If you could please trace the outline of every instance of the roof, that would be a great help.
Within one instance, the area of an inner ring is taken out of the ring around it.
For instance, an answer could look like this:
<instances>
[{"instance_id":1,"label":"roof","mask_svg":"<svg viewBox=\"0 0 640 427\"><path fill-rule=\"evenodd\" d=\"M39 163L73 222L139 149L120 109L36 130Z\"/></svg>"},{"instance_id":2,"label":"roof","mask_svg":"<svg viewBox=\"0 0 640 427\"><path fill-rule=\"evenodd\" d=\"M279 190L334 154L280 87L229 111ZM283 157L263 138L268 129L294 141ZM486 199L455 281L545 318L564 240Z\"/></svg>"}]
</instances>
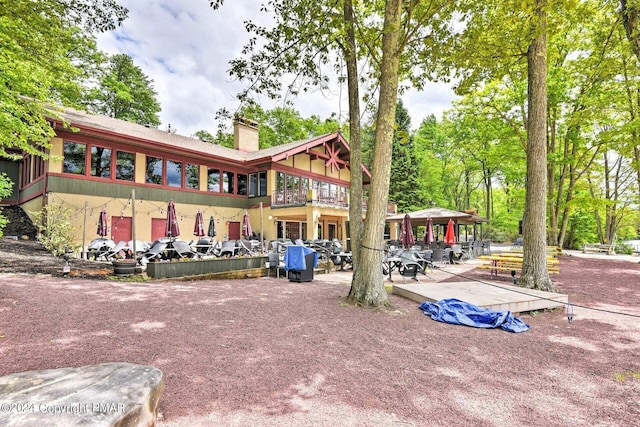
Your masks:
<instances>
[{"instance_id":1,"label":"roof","mask_svg":"<svg viewBox=\"0 0 640 427\"><path fill-rule=\"evenodd\" d=\"M457 222L470 223L485 222L489 221L484 218L478 217L468 213L448 209L440 207L434 207L408 213L408 214L412 221L424 220L425 221L430 217L434 223L446 223L450 218ZM393 222L401 222L405 215L405 213L390 216L386 217L386 221Z\"/></svg>"},{"instance_id":2,"label":"roof","mask_svg":"<svg viewBox=\"0 0 640 427\"><path fill-rule=\"evenodd\" d=\"M153 143L196 153L204 153L215 157L237 162L253 162L262 160L271 161L277 161L298 153L307 152L314 147L332 141L337 142L344 155L351 150L343 137L338 133L327 134L251 152L246 152L202 141L196 138L189 137L97 114L77 110L70 108L64 108L61 113L64 120L72 127L78 128L83 133L99 134L104 137L112 139L117 138L138 141L142 143Z\"/></svg>"}]
</instances>

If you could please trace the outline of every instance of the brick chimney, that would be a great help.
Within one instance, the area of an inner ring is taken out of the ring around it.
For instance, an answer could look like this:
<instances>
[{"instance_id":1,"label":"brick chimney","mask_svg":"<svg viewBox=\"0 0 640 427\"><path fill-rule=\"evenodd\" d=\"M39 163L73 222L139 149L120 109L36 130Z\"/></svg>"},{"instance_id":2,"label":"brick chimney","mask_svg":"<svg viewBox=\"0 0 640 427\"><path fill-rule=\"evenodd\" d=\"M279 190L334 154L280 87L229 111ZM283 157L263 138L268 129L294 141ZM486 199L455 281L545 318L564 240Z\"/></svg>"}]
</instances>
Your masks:
<instances>
[{"instance_id":1,"label":"brick chimney","mask_svg":"<svg viewBox=\"0 0 640 427\"><path fill-rule=\"evenodd\" d=\"M242 117L236 116L234 119L234 149L245 152L251 152L259 150L258 127L258 123L252 120Z\"/></svg>"}]
</instances>

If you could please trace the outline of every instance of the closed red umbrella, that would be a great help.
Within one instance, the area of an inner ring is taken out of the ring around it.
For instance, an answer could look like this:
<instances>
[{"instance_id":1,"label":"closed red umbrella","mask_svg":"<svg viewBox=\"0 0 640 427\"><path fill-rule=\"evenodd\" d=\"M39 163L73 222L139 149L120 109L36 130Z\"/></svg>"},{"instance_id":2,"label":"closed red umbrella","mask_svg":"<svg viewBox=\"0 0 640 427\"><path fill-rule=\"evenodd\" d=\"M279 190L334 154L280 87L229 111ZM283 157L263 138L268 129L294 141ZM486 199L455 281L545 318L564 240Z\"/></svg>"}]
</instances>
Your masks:
<instances>
[{"instance_id":1,"label":"closed red umbrella","mask_svg":"<svg viewBox=\"0 0 640 427\"><path fill-rule=\"evenodd\" d=\"M424 238L424 242L429 245L435 241L433 231L433 222L430 216L427 220L426 225L426 230Z\"/></svg>"},{"instance_id":2,"label":"closed red umbrella","mask_svg":"<svg viewBox=\"0 0 640 427\"><path fill-rule=\"evenodd\" d=\"M413 235L410 215L406 213L401 224L401 230L400 241L403 247L408 248L415 244L415 239Z\"/></svg>"},{"instance_id":3,"label":"closed red umbrella","mask_svg":"<svg viewBox=\"0 0 640 427\"><path fill-rule=\"evenodd\" d=\"M98 224L97 233L99 236L104 237L108 234L107 215L106 209L103 208L100 213Z\"/></svg>"},{"instance_id":4,"label":"closed red umbrella","mask_svg":"<svg viewBox=\"0 0 640 427\"><path fill-rule=\"evenodd\" d=\"M201 237L205 235L205 233L203 221L203 215L202 211L199 210L196 215L195 223L194 228L194 235L198 237Z\"/></svg>"},{"instance_id":5,"label":"closed red umbrella","mask_svg":"<svg viewBox=\"0 0 640 427\"><path fill-rule=\"evenodd\" d=\"M246 210L243 217L242 236L246 238L248 238L247 239L251 237L253 233L251 227L249 215L247 211Z\"/></svg>"},{"instance_id":6,"label":"closed red umbrella","mask_svg":"<svg viewBox=\"0 0 640 427\"><path fill-rule=\"evenodd\" d=\"M449 219L446 232L444 238L444 242L445 244L452 245L456 243L456 239L454 229L454 223L452 219Z\"/></svg>"},{"instance_id":7,"label":"closed red umbrella","mask_svg":"<svg viewBox=\"0 0 640 427\"><path fill-rule=\"evenodd\" d=\"M175 206L173 201L171 200L168 205L167 213L167 217L165 231L165 235L168 237L176 237L180 235L179 227L175 210Z\"/></svg>"}]
</instances>

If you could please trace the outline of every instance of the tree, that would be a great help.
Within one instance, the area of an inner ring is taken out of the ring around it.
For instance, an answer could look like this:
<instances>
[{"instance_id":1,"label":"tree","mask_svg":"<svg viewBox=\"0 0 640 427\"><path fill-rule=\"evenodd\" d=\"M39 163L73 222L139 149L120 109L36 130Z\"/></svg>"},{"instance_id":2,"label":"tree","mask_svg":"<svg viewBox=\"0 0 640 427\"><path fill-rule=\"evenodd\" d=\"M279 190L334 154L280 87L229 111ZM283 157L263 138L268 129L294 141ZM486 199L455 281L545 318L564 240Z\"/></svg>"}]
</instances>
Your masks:
<instances>
[{"instance_id":1,"label":"tree","mask_svg":"<svg viewBox=\"0 0 640 427\"><path fill-rule=\"evenodd\" d=\"M153 88L153 81L148 78L139 67L134 64L132 58L125 54L117 54L112 56L106 64L105 68L100 71L99 84L97 88L91 91L90 96L89 106L92 111L112 117L144 125L157 127L160 123L158 115L161 109L157 99L157 94Z\"/></svg>"},{"instance_id":2,"label":"tree","mask_svg":"<svg viewBox=\"0 0 640 427\"><path fill-rule=\"evenodd\" d=\"M22 152L45 156L53 130L47 120L47 116L59 116L54 105L60 104L67 105L72 102L67 95L79 92L80 78L83 74L83 64L74 61L78 56L78 51L92 41L91 32L112 29L126 18L128 11L113 0L67 0L63 1L45 0L36 2L28 0L0 0L0 44L2 48L2 60L0 66L0 157L18 159Z\"/></svg>"},{"instance_id":3,"label":"tree","mask_svg":"<svg viewBox=\"0 0 640 427\"><path fill-rule=\"evenodd\" d=\"M419 178L419 168L413 136L411 134L411 126L409 113L404 106L400 99L396 108L395 118L396 126L394 134L389 193L389 197L391 201L395 202L400 212L407 212L423 208L424 206L424 200L420 191Z\"/></svg>"}]
</instances>

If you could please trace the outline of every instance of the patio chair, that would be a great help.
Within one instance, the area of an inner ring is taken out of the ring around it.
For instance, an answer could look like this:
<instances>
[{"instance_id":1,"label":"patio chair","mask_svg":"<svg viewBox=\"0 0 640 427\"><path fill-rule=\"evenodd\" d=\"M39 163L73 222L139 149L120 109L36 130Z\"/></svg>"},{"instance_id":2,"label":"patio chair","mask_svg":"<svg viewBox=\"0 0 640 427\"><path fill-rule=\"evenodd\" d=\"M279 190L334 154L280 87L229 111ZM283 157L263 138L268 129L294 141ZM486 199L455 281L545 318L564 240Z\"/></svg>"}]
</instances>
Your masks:
<instances>
[{"instance_id":1,"label":"patio chair","mask_svg":"<svg viewBox=\"0 0 640 427\"><path fill-rule=\"evenodd\" d=\"M450 257L451 263L454 263L459 264L464 263L464 258L469 259L469 256L463 250L461 245L456 244L451 246L451 253Z\"/></svg>"},{"instance_id":2,"label":"patio chair","mask_svg":"<svg viewBox=\"0 0 640 427\"><path fill-rule=\"evenodd\" d=\"M220 250L220 257L232 257L236 255L238 250L236 243L236 241L233 240L229 241L223 241Z\"/></svg>"},{"instance_id":3,"label":"patio chair","mask_svg":"<svg viewBox=\"0 0 640 427\"><path fill-rule=\"evenodd\" d=\"M174 240L171 244L176 254L181 258L191 258L196 259L200 257L199 253L193 250L193 249L187 242L180 240Z\"/></svg>"},{"instance_id":4,"label":"patio chair","mask_svg":"<svg viewBox=\"0 0 640 427\"><path fill-rule=\"evenodd\" d=\"M162 259L166 259L166 254L165 252L169 243L168 239L160 239L155 241L154 241L148 251L147 251L137 258L141 263L143 259L144 262L157 261Z\"/></svg>"},{"instance_id":5,"label":"patio chair","mask_svg":"<svg viewBox=\"0 0 640 427\"><path fill-rule=\"evenodd\" d=\"M97 261L100 257L106 259L105 255L109 253L116 245L116 244L113 240L104 238L97 238L90 243L87 248L87 259L93 259Z\"/></svg>"},{"instance_id":6,"label":"patio chair","mask_svg":"<svg viewBox=\"0 0 640 427\"><path fill-rule=\"evenodd\" d=\"M280 256L278 252L272 252L268 254L269 263L268 261L269 268L268 266L268 276L271 269L275 269L276 271L276 277L279 278L280 276L280 271L285 268L285 265Z\"/></svg>"},{"instance_id":7,"label":"patio chair","mask_svg":"<svg viewBox=\"0 0 640 427\"><path fill-rule=\"evenodd\" d=\"M108 251L104 256L107 261L112 261L118 259L126 258L127 256L126 252L129 251L128 246L128 241L119 241L115 246L115 247Z\"/></svg>"},{"instance_id":8,"label":"patio chair","mask_svg":"<svg viewBox=\"0 0 640 427\"><path fill-rule=\"evenodd\" d=\"M432 258L432 265L438 264L440 267L443 263L443 259L444 253L443 249L437 248L433 248L432 251L431 260Z\"/></svg>"}]
</instances>

